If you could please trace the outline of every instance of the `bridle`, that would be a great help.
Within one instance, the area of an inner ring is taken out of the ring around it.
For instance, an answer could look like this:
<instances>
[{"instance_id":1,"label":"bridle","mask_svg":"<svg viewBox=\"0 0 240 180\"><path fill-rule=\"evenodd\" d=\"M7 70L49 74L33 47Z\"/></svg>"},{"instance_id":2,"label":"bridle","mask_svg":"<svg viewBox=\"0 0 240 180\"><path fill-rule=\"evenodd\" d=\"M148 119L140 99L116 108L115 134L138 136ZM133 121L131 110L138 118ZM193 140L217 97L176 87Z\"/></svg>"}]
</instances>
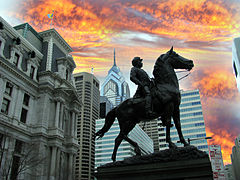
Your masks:
<instances>
[{"instance_id":1,"label":"bridle","mask_svg":"<svg viewBox=\"0 0 240 180\"><path fill-rule=\"evenodd\" d=\"M188 74L178 79L178 81L179 81L185 78L191 74L191 72L187 70L183 71L176 71L175 73L190 72Z\"/></svg>"},{"instance_id":2,"label":"bridle","mask_svg":"<svg viewBox=\"0 0 240 180\"><path fill-rule=\"evenodd\" d=\"M175 73L189 72L187 75L183 76L177 80L179 81L185 78L191 74L192 73L188 70L183 70L185 71L175 71ZM175 59L175 57L171 55L167 54L167 57L164 58L169 58L170 57L174 59ZM178 55L178 54L177 53L177 55Z\"/></svg>"}]
</instances>

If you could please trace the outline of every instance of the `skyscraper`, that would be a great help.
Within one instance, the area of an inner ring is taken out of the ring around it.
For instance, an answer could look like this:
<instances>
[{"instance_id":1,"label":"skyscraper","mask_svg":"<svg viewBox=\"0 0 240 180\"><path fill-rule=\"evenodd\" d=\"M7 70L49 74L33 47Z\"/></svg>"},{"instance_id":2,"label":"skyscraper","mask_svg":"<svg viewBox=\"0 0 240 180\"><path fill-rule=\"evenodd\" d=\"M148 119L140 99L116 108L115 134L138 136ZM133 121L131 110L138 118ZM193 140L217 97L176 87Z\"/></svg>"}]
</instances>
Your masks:
<instances>
[{"instance_id":1,"label":"skyscraper","mask_svg":"<svg viewBox=\"0 0 240 180\"><path fill-rule=\"evenodd\" d=\"M115 48L114 51L114 62L112 68L108 72L108 74L101 88L101 96L105 96L105 98L102 98L101 104L109 104L108 99L111 103L114 108L116 106L126 99L130 97L130 92L129 87L124 78L119 68L116 64ZM120 130L117 119L116 119L110 130L106 133L103 138L96 141L96 153L95 162L96 162L95 166L97 167L108 162L112 162L111 157L113 150L115 139L119 133ZM148 154L153 152L153 142L151 138L141 129L139 125L135 125L137 126L130 132L129 137L138 143L141 149L143 154ZM117 155L117 160L122 160L127 157L133 156L135 154L134 149L128 142L123 141L119 147ZM96 122L96 132L104 126L105 119L98 119ZM108 109L102 111L107 113ZM107 108L107 106L102 106L102 108ZM109 108L112 105L108 105Z\"/></svg>"},{"instance_id":2,"label":"skyscraper","mask_svg":"<svg viewBox=\"0 0 240 180\"><path fill-rule=\"evenodd\" d=\"M95 138L94 138L96 122L95 122L99 117L99 105L100 101L99 82L97 78L92 74L85 72L74 74L75 84L77 91L78 96L79 95L80 99L83 103L80 113L77 118L77 135L78 141L80 145L80 148L76 157L76 180L89 180L94 179L93 175L94 171L95 149Z\"/></svg>"},{"instance_id":3,"label":"skyscraper","mask_svg":"<svg viewBox=\"0 0 240 180\"><path fill-rule=\"evenodd\" d=\"M200 140L197 140L191 141L191 145L195 146L199 149L208 153L208 147L207 140L205 139L200 139L205 137L206 137L206 133L201 103L199 92L198 90L190 90L188 91L181 91L181 95L180 114L180 119L182 130L183 135L186 140L190 139L198 139ZM158 126L159 144L159 148L160 150L168 148L168 146L166 142L166 128L161 126L159 121ZM177 131L175 127L175 126L171 128L171 139L174 143L178 141L179 139ZM178 146L182 146L181 142L176 144Z\"/></svg>"},{"instance_id":4,"label":"skyscraper","mask_svg":"<svg viewBox=\"0 0 240 180\"><path fill-rule=\"evenodd\" d=\"M113 106L117 106L121 102L130 97L130 92L129 87L122 74L119 67L116 65L116 61L115 50L114 48L114 62L112 67L108 72L108 74L104 82L101 87L101 96L105 96L112 102Z\"/></svg>"},{"instance_id":5,"label":"skyscraper","mask_svg":"<svg viewBox=\"0 0 240 180\"><path fill-rule=\"evenodd\" d=\"M236 38L234 38L232 48L232 58L233 68L235 75L238 89L240 92L240 73L239 75L240 71L240 37Z\"/></svg>"},{"instance_id":6,"label":"skyscraper","mask_svg":"<svg viewBox=\"0 0 240 180\"><path fill-rule=\"evenodd\" d=\"M120 130L117 119L116 119L113 124L109 131L105 133L104 137L96 141L96 152L95 163L95 167L111 162L112 162L111 157L113 151L115 140L120 131ZM153 142L151 138L142 130L143 129L137 124L133 130L129 133L129 138L138 143L139 146L143 155L149 154L153 153ZM126 141L122 141L121 145L119 146L116 159L117 161L122 160L127 157L135 156L134 147L127 142ZM98 119L96 122L96 131L100 130L103 126L105 121L105 119Z\"/></svg>"},{"instance_id":7,"label":"skyscraper","mask_svg":"<svg viewBox=\"0 0 240 180\"><path fill-rule=\"evenodd\" d=\"M159 150L159 143L158 128L158 121L159 120L155 119L147 122L140 122L139 124L140 126L147 134L153 141L154 148L154 152L158 152Z\"/></svg>"}]
</instances>

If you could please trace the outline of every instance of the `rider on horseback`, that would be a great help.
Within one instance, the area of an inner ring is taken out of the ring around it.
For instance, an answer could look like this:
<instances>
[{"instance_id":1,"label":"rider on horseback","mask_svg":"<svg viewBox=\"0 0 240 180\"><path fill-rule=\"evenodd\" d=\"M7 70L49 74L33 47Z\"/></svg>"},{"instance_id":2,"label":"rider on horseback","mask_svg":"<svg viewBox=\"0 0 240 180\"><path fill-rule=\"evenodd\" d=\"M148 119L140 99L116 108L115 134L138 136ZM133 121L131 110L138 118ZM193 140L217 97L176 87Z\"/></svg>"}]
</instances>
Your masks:
<instances>
[{"instance_id":1,"label":"rider on horseback","mask_svg":"<svg viewBox=\"0 0 240 180\"><path fill-rule=\"evenodd\" d=\"M151 100L150 87L151 81L147 73L142 69L141 69L143 65L142 60L144 60L139 57L134 57L132 61L132 63L133 67L131 68L130 79L133 82L138 86L137 90L133 98L145 97L146 101L145 108L147 117L151 117L155 115L156 114L152 111L151 106L152 98Z\"/></svg>"}]
</instances>

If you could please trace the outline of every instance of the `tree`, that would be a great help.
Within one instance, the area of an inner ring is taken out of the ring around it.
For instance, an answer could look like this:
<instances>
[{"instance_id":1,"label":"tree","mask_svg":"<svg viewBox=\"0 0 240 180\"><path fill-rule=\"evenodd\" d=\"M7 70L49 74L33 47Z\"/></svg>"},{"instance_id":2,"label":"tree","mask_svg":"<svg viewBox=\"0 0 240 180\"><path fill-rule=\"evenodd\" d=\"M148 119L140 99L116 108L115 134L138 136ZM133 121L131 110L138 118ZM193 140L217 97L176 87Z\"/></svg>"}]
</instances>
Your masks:
<instances>
[{"instance_id":1,"label":"tree","mask_svg":"<svg viewBox=\"0 0 240 180\"><path fill-rule=\"evenodd\" d=\"M16 180L20 178L22 173L23 174L30 176L42 176L41 172L39 172L39 165L43 165L43 162L44 164L46 158L42 157L40 153L38 153L38 147L36 143L26 143L17 139L16 138L14 148L9 146L7 142L7 138L13 138L8 133L0 134L0 179L5 180Z\"/></svg>"}]
</instances>

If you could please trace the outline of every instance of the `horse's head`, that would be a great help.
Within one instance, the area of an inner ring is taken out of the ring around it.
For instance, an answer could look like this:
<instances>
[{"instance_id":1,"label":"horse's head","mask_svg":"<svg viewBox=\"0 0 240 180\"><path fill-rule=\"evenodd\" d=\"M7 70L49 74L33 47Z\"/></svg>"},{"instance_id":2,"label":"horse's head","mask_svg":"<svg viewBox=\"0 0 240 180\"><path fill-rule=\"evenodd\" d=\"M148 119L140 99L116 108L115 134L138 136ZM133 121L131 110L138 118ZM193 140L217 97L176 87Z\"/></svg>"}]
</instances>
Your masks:
<instances>
[{"instance_id":1,"label":"horse's head","mask_svg":"<svg viewBox=\"0 0 240 180\"><path fill-rule=\"evenodd\" d=\"M165 60L169 61L174 69L184 69L191 70L194 66L194 65L193 61L185 58L181 56L174 51L173 50L173 46L167 53L162 56L163 60Z\"/></svg>"}]
</instances>

